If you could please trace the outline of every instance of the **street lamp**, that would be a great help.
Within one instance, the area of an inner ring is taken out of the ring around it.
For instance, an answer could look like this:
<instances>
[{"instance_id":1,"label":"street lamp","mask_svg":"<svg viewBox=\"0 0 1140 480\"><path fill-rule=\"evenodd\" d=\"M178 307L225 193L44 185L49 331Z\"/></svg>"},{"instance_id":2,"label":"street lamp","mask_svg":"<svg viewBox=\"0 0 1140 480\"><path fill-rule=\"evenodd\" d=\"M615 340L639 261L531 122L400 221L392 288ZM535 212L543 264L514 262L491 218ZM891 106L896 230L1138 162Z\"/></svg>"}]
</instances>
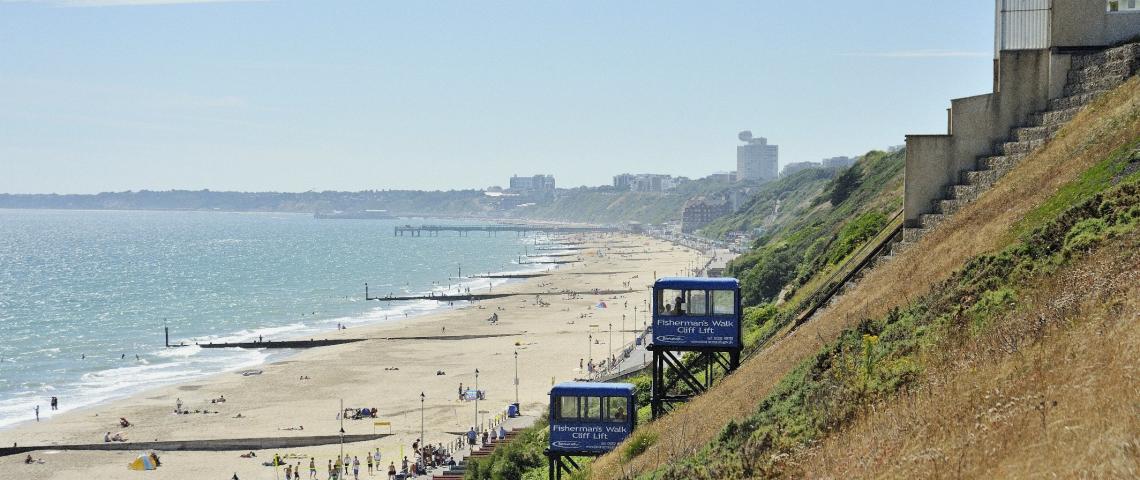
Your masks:
<instances>
[{"instance_id":1,"label":"street lamp","mask_svg":"<svg viewBox=\"0 0 1140 480\"><path fill-rule=\"evenodd\" d=\"M340 454L337 461L343 461L344 454L343 449L345 431L343 427L344 421L344 416L343 397L340 401L340 411L338 416L340 419L340 427L339 431L340 441Z\"/></svg>"},{"instance_id":2,"label":"street lamp","mask_svg":"<svg viewBox=\"0 0 1140 480\"><path fill-rule=\"evenodd\" d=\"M514 353L515 367L515 374L514 381L516 397L516 404L520 403L519 402L519 395L518 391L519 387L518 368L518 354L517 349Z\"/></svg>"},{"instance_id":3,"label":"street lamp","mask_svg":"<svg viewBox=\"0 0 1140 480\"><path fill-rule=\"evenodd\" d=\"M593 342L592 333L591 333L589 334L588 335L588 359L592 364L592 346Z\"/></svg>"},{"instance_id":4,"label":"street lamp","mask_svg":"<svg viewBox=\"0 0 1140 480\"><path fill-rule=\"evenodd\" d=\"M624 347L626 332L626 314L622 313L622 343Z\"/></svg>"},{"instance_id":5,"label":"street lamp","mask_svg":"<svg viewBox=\"0 0 1140 480\"><path fill-rule=\"evenodd\" d=\"M609 325L609 336L608 341L610 357L611 362L610 366L611 370L613 367L612 362L614 358L612 350L612 322L611 322L607 325Z\"/></svg>"},{"instance_id":6,"label":"street lamp","mask_svg":"<svg viewBox=\"0 0 1140 480\"><path fill-rule=\"evenodd\" d=\"M425 394L421 391L421 434L420 441L421 446L426 442L424 434L424 408Z\"/></svg>"},{"instance_id":7,"label":"street lamp","mask_svg":"<svg viewBox=\"0 0 1140 480\"><path fill-rule=\"evenodd\" d=\"M475 409L475 426L479 428L478 400L479 402L479 390L478 383L479 371L477 368L475 371L475 384L476 388Z\"/></svg>"}]
</instances>

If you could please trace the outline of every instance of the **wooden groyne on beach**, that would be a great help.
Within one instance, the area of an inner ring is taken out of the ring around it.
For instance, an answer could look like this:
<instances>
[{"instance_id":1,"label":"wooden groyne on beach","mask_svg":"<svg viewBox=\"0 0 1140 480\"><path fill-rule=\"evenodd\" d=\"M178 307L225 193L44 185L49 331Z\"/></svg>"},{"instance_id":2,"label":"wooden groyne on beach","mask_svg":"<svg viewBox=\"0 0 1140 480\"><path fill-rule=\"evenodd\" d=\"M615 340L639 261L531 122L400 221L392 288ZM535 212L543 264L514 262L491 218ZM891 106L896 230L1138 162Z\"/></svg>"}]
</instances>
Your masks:
<instances>
[{"instance_id":1,"label":"wooden groyne on beach","mask_svg":"<svg viewBox=\"0 0 1140 480\"><path fill-rule=\"evenodd\" d=\"M551 275L547 273L516 273L514 274L496 274L474 275L470 278L495 279L524 279L541 277Z\"/></svg>"},{"instance_id":2,"label":"wooden groyne on beach","mask_svg":"<svg viewBox=\"0 0 1140 480\"><path fill-rule=\"evenodd\" d=\"M553 258L564 257L579 256L581 253L569 252L570 253L548 254L535 254L525 255L526 258L534 258L549 257Z\"/></svg>"},{"instance_id":3,"label":"wooden groyne on beach","mask_svg":"<svg viewBox=\"0 0 1140 480\"><path fill-rule=\"evenodd\" d=\"M114 442L87 444L14 446L0 448L0 457L42 450L97 451L144 451L148 450L163 451L252 451L307 447L337 444L342 440L340 435L325 435L321 436L272 437L233 439L157 441L153 442ZM390 434L360 434L358 435L346 435L342 438L345 443L373 441L392 435Z\"/></svg>"},{"instance_id":4,"label":"wooden groyne on beach","mask_svg":"<svg viewBox=\"0 0 1140 480\"><path fill-rule=\"evenodd\" d=\"M345 344L363 341L364 339L311 339L309 340L264 341L237 342L207 343L196 343L196 345L202 348L247 348L254 349L258 348L281 349L302 349ZM170 345L173 346L186 346L184 345Z\"/></svg>"}]
</instances>

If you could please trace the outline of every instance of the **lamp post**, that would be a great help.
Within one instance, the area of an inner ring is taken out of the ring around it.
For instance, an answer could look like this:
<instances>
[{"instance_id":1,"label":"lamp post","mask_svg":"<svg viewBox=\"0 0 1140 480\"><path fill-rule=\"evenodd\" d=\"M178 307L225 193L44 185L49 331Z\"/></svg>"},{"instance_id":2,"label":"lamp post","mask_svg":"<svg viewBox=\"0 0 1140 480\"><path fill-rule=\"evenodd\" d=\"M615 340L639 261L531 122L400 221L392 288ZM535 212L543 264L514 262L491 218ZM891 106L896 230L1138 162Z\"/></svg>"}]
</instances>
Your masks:
<instances>
[{"instance_id":1,"label":"lamp post","mask_svg":"<svg viewBox=\"0 0 1140 480\"><path fill-rule=\"evenodd\" d=\"M421 436L420 438L421 446L426 442L424 434L424 407L425 395L422 391L421 394Z\"/></svg>"},{"instance_id":2,"label":"lamp post","mask_svg":"<svg viewBox=\"0 0 1140 480\"><path fill-rule=\"evenodd\" d=\"M340 427L339 431L340 441L340 454L337 461L343 461L344 454L343 451L343 447L345 431L343 427L344 421L344 416L343 397L340 401L340 411L338 416L340 419Z\"/></svg>"},{"instance_id":3,"label":"lamp post","mask_svg":"<svg viewBox=\"0 0 1140 480\"><path fill-rule=\"evenodd\" d=\"M479 402L479 390L478 383L479 371L477 368L475 371L475 384L476 388L475 409L475 417L474 421L476 427L479 427L478 400Z\"/></svg>"},{"instance_id":4,"label":"lamp post","mask_svg":"<svg viewBox=\"0 0 1140 480\"><path fill-rule=\"evenodd\" d=\"M588 335L588 361L592 363L592 343L593 345L592 333Z\"/></svg>"},{"instance_id":5,"label":"lamp post","mask_svg":"<svg viewBox=\"0 0 1140 480\"><path fill-rule=\"evenodd\" d=\"M515 369L514 386L515 384L516 402L514 403L519 404L519 395L518 391L519 387L518 368L518 354L517 349L514 353Z\"/></svg>"},{"instance_id":6,"label":"lamp post","mask_svg":"<svg viewBox=\"0 0 1140 480\"><path fill-rule=\"evenodd\" d=\"M613 354L612 343L612 322L609 323L609 331L608 329L609 334L608 343L611 363L610 366L611 370L613 367L612 363L614 358Z\"/></svg>"},{"instance_id":7,"label":"lamp post","mask_svg":"<svg viewBox=\"0 0 1140 480\"><path fill-rule=\"evenodd\" d=\"M626 332L626 314L622 313L622 333L621 337L623 346L624 347Z\"/></svg>"}]
</instances>

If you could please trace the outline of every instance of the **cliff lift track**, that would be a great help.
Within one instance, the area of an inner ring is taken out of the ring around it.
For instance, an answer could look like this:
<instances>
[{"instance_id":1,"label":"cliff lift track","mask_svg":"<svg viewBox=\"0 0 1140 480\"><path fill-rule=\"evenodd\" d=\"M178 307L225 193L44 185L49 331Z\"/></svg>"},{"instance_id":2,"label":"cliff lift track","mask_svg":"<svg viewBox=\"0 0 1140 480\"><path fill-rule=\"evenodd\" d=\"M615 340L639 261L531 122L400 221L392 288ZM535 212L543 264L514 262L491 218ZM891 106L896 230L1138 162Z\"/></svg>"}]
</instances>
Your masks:
<instances>
[{"instance_id":1,"label":"cliff lift track","mask_svg":"<svg viewBox=\"0 0 1140 480\"><path fill-rule=\"evenodd\" d=\"M862 274L864 269L875 264L875 260L885 252L889 253L892 242L896 240L903 228L903 210L899 209L889 220L884 228L867 242L839 268L828 277L819 289L806 299L802 301L796 310L801 312L796 318L789 333L808 321L818 310L829 303L848 283Z\"/></svg>"}]
</instances>

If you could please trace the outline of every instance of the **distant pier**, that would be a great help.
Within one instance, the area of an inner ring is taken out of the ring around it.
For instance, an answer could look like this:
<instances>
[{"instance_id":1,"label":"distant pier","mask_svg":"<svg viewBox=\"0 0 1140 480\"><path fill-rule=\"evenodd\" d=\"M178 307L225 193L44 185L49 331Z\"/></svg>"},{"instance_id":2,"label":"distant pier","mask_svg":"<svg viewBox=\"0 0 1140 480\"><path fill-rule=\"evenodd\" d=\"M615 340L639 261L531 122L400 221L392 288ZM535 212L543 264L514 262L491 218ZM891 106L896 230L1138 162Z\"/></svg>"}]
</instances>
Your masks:
<instances>
[{"instance_id":1,"label":"distant pier","mask_svg":"<svg viewBox=\"0 0 1140 480\"><path fill-rule=\"evenodd\" d=\"M461 236L466 236L473 232L486 232L488 236L495 235L500 232L513 232L521 236L531 232L564 233L605 233L618 232L619 229L612 227L590 226L529 225L422 225L416 226L408 225L394 227L394 236L423 236L425 232L429 236L439 236L440 232L454 232Z\"/></svg>"}]
</instances>

